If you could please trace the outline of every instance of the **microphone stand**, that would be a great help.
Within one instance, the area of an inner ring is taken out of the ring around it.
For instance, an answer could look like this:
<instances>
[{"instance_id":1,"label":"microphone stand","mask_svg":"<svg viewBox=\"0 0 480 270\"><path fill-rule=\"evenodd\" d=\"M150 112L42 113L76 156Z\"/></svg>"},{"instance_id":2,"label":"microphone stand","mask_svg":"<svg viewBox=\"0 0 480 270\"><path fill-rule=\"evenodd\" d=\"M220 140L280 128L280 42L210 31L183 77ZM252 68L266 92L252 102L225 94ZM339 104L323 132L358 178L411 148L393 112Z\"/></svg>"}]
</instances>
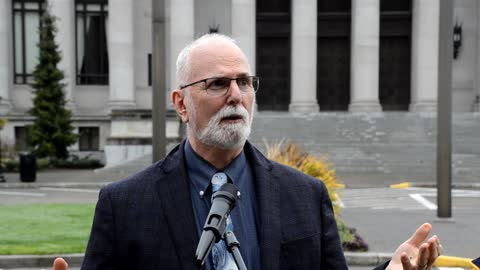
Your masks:
<instances>
[{"instance_id":1,"label":"microphone stand","mask_svg":"<svg viewBox=\"0 0 480 270\"><path fill-rule=\"evenodd\" d=\"M231 230L225 232L224 237L224 238L228 251L232 254L236 264L239 270L247 270L246 266L239 250L240 244L235 235Z\"/></svg>"}]
</instances>

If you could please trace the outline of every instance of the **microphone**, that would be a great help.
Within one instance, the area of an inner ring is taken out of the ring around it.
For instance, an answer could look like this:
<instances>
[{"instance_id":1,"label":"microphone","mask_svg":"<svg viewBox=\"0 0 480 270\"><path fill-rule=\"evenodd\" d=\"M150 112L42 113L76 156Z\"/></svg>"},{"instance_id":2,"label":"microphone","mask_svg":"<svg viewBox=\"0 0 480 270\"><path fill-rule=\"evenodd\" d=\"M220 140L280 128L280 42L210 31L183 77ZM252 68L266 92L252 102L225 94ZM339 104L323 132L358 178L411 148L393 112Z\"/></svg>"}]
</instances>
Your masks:
<instances>
[{"instance_id":1,"label":"microphone","mask_svg":"<svg viewBox=\"0 0 480 270\"><path fill-rule=\"evenodd\" d=\"M203 266L205 259L209 254L214 243L219 242L225 231L227 218L231 211L235 206L238 190L236 186L230 183L225 183L220 188L213 196L212 205L204 226L202 234L199 241L195 255L196 259L196 265L199 267Z\"/></svg>"}]
</instances>

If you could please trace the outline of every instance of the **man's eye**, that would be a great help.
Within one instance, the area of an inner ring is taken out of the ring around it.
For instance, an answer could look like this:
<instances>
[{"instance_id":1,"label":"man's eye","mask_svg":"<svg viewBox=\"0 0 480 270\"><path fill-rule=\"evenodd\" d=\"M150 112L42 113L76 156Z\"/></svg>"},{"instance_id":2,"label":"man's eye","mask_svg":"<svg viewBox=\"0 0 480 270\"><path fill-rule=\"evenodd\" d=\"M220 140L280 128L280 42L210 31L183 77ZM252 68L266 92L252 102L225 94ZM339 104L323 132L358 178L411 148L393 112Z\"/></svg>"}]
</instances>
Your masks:
<instances>
[{"instance_id":1,"label":"man's eye","mask_svg":"<svg viewBox=\"0 0 480 270\"><path fill-rule=\"evenodd\" d=\"M237 81L238 85L241 86L248 86L250 85L250 81L249 78L238 78Z\"/></svg>"},{"instance_id":2,"label":"man's eye","mask_svg":"<svg viewBox=\"0 0 480 270\"><path fill-rule=\"evenodd\" d=\"M225 79L221 78L219 79L214 79L210 84L209 82L208 88L211 89L215 90L218 89L222 89L226 87L230 81L229 79Z\"/></svg>"}]
</instances>

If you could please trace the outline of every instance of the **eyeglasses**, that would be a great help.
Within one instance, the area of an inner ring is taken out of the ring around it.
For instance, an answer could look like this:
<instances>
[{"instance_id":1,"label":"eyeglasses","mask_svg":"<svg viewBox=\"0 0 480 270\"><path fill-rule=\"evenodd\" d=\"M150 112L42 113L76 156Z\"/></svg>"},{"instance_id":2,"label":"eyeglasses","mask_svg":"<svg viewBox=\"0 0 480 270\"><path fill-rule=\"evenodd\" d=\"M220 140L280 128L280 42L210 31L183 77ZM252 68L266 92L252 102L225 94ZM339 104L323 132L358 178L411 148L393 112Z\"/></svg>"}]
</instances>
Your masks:
<instances>
[{"instance_id":1,"label":"eyeglasses","mask_svg":"<svg viewBox=\"0 0 480 270\"><path fill-rule=\"evenodd\" d=\"M236 78L218 77L203 79L186 85L180 86L180 90L196 84L203 83L203 90L206 90L208 95L215 96L221 96L225 95L228 91L230 87L232 79L235 80L239 90L245 93L254 93L258 90L259 86L259 77L255 76L244 76Z\"/></svg>"}]
</instances>

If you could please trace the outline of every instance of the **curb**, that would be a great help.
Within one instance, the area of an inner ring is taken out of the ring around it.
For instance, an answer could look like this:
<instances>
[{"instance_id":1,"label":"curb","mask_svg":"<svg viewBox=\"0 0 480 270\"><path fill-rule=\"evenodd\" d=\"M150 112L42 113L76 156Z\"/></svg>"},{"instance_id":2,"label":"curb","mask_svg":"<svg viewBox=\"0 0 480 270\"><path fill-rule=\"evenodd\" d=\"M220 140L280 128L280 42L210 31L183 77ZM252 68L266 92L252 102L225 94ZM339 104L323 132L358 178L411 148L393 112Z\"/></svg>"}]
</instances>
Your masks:
<instances>
[{"instance_id":1,"label":"curb","mask_svg":"<svg viewBox=\"0 0 480 270\"><path fill-rule=\"evenodd\" d=\"M386 262L390 260L393 255L393 253L386 253L364 252L344 252L345 257L346 259L347 265L352 266L377 266Z\"/></svg>"},{"instance_id":2,"label":"curb","mask_svg":"<svg viewBox=\"0 0 480 270\"><path fill-rule=\"evenodd\" d=\"M68 188L93 188L98 189L112 182L68 182L60 183L56 182L34 183L11 183L5 182L7 183L1 183L0 185L0 189L16 189L39 188L43 187Z\"/></svg>"},{"instance_id":3,"label":"curb","mask_svg":"<svg viewBox=\"0 0 480 270\"><path fill-rule=\"evenodd\" d=\"M451 185L452 189L457 189L455 188L462 189L480 189L480 183L452 183ZM409 182L411 188L412 187L432 188L436 188L438 184L434 183L421 183L423 182L413 183Z\"/></svg>"},{"instance_id":4,"label":"curb","mask_svg":"<svg viewBox=\"0 0 480 270\"><path fill-rule=\"evenodd\" d=\"M46 267L50 268L53 266L53 262L56 258L61 257L65 259L70 266L80 266L83 259L84 254L56 254L52 255L0 255L0 269L7 268L27 268Z\"/></svg>"},{"instance_id":5,"label":"curb","mask_svg":"<svg viewBox=\"0 0 480 270\"><path fill-rule=\"evenodd\" d=\"M0 269L17 268L25 268L46 267L51 268L55 259L56 258L61 257L65 259L70 266L77 267L81 265L84 255L85 254L56 254L52 255L0 255ZM372 253L368 252L364 253L344 252L348 266L377 266L391 259L392 253Z\"/></svg>"},{"instance_id":6,"label":"curb","mask_svg":"<svg viewBox=\"0 0 480 270\"><path fill-rule=\"evenodd\" d=\"M335 187L341 189L354 189L375 188L385 188L383 187L395 189L414 188L436 188L438 183L428 182L403 182L401 183L392 184L386 185L373 185L363 184L345 185ZM452 189L480 189L480 182L478 183L452 183L451 185Z\"/></svg>"}]
</instances>

